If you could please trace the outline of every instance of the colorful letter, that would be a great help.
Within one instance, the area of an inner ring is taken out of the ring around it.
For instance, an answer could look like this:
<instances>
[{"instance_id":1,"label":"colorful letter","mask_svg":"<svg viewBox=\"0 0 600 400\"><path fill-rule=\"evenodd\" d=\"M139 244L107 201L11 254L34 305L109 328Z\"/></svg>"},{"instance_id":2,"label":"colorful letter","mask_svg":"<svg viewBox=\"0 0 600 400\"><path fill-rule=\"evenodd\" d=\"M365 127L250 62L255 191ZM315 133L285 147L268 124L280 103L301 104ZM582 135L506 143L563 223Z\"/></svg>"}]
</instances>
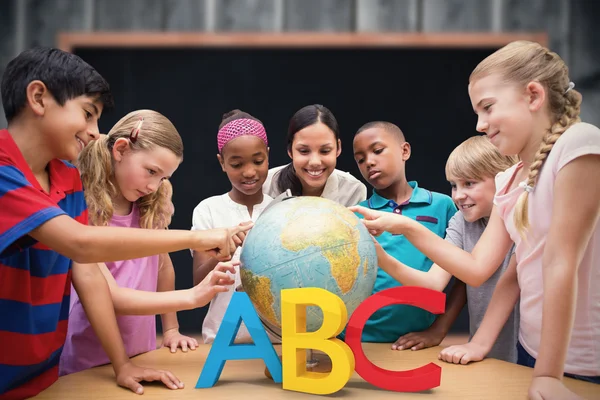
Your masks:
<instances>
[{"instance_id":1,"label":"colorful letter","mask_svg":"<svg viewBox=\"0 0 600 400\"><path fill-rule=\"evenodd\" d=\"M344 342L335 338L343 329L347 320L347 311L345 305L341 299L332 293L320 288L299 288L281 290L283 381L283 389L314 394L331 394L343 388L350 378L354 370L354 358L351 350ZM306 370L306 349L320 350L328 355L331 360L332 368L330 373L311 372ZM323 324L316 332L306 332L306 306L319 306L323 313Z\"/></svg>"},{"instance_id":2,"label":"colorful letter","mask_svg":"<svg viewBox=\"0 0 600 400\"><path fill-rule=\"evenodd\" d=\"M366 322L374 312L385 306L400 304L405 304L415 306L436 314L442 314L445 309L445 293L419 287L411 287L403 286L384 290L369 297L355 310L348 323L345 340L352 350L356 359L356 371L361 377L375 386L386 390L404 392L413 392L427 390L439 386L441 381L441 367L433 363L411 370L403 371L392 371L381 368L371 363L365 355L361 344L362 332Z\"/></svg>"},{"instance_id":3,"label":"colorful letter","mask_svg":"<svg viewBox=\"0 0 600 400\"><path fill-rule=\"evenodd\" d=\"M282 367L281 362L263 327L257 314L247 294L243 292L234 292L221 324L206 360L195 388L205 388L212 387L219 378L226 360L263 359L275 383L282 383ZM242 320L249 331L254 344L234 344L235 338Z\"/></svg>"}]
</instances>

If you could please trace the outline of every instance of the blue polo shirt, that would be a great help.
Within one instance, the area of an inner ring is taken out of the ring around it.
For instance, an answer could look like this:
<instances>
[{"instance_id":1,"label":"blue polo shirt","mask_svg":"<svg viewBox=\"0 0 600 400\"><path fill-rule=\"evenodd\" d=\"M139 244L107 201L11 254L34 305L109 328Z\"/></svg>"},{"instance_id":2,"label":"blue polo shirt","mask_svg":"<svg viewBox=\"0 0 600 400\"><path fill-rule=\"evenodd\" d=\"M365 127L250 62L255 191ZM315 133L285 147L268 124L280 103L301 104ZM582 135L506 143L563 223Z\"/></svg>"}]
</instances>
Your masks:
<instances>
[{"instance_id":1,"label":"blue polo shirt","mask_svg":"<svg viewBox=\"0 0 600 400\"><path fill-rule=\"evenodd\" d=\"M408 184L414 189L410 199L402 204L398 204L377 194L375 190L369 199L360 203L360 205L376 210L401 214L417 221L441 237L445 237L445 233L450 220L457 210L450 196L419 188L416 181L412 181ZM362 342L377 342L390 343L394 342L401 336L408 333L425 330L435 321L435 315L417 307L406 305L395 305L382 308L374 313L365 325L362 338ZM376 238L386 252L401 262L413 268L423 271L429 270L433 262L408 241L404 235L395 235L385 232ZM389 288L403 286L379 267L373 290L373 294Z\"/></svg>"}]
</instances>

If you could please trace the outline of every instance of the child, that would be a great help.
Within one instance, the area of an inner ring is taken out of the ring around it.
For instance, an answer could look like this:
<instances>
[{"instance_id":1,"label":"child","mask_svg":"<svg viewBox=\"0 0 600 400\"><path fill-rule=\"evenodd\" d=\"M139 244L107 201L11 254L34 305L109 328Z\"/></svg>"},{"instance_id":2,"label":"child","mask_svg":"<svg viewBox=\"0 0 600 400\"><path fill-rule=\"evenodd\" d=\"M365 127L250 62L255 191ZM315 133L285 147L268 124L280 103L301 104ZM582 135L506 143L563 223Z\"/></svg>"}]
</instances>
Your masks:
<instances>
[{"instance_id":1,"label":"child","mask_svg":"<svg viewBox=\"0 0 600 400\"><path fill-rule=\"evenodd\" d=\"M417 221L439 237L443 237L449 221L456 212L456 207L450 197L420 188L416 181L408 182L405 175L405 164L411 153L410 144L406 142L402 131L395 125L388 122L377 121L365 124L356 133L353 144L354 156L362 175L374 188L372 196L366 201L360 202L362 206L388 213L401 214ZM401 336L413 331L424 330L432 324L435 318L433 314L418 308L405 305L396 305L383 308L374 313L364 327L362 340L366 342L376 342L393 343ZM384 234L377 238L382 248L394 258L420 271L428 271L433 262L420 252L403 237ZM401 285L380 267L374 286L373 293Z\"/></svg>"},{"instance_id":2,"label":"child","mask_svg":"<svg viewBox=\"0 0 600 400\"><path fill-rule=\"evenodd\" d=\"M150 110L138 110L130 113L117 122L108 134L84 148L79 157L78 164L84 186L91 224L98 226L117 226L129 228L166 229L170 223L173 210L171 185L168 181L183 159L183 143L173 124L161 114ZM67 336L60 362L59 375L72 373L109 362L97 336L93 331L77 294L72 292ZM152 292L174 290L175 274L169 253L109 263L105 264L118 286L138 290ZM127 315L118 317L117 322L129 357L156 349L155 315ZM176 312L162 314L163 346L170 347L173 353L179 347L186 352L189 345L193 350L197 345L196 339L179 334Z\"/></svg>"},{"instance_id":3,"label":"child","mask_svg":"<svg viewBox=\"0 0 600 400\"><path fill-rule=\"evenodd\" d=\"M192 230L203 230L239 224L249 220L255 221L273 198L263 193L262 189L268 172L268 161L269 149L266 131L261 121L247 113L235 109L223 116L217 136L218 151L217 158L232 187L228 193L208 198L200 202L193 211ZM217 294L211 302L202 327L203 343L212 343L215 337L232 296L232 291ZM213 269L217 262L215 258L200 252L193 252L194 285L199 282ZM242 322L236 338L236 342L251 342L251 336ZM235 275L235 287L239 286L241 282L238 269ZM239 260L239 248L233 256L234 261Z\"/></svg>"},{"instance_id":4,"label":"child","mask_svg":"<svg viewBox=\"0 0 600 400\"><path fill-rule=\"evenodd\" d=\"M337 158L341 152L338 123L331 111L322 105L309 105L297 111L291 119L289 125L287 139L287 152L293 163L271 169L265 182L263 192L274 198L289 189L292 196L318 196L335 201L345 206L354 205L366 199L366 186L350 174L335 169Z\"/></svg>"},{"instance_id":5,"label":"child","mask_svg":"<svg viewBox=\"0 0 600 400\"><path fill-rule=\"evenodd\" d=\"M516 163L515 158L501 155L485 136L476 136L468 139L458 146L449 156L446 166L446 176L452 187L452 197L459 210L452 218L446 231L446 240L470 253L483 232L491 214L495 190L494 177ZM481 285L472 286L459 280L455 281L448 298L445 313L439 316L430 328L422 332L410 333L399 338L391 348L400 350L410 348L414 350L439 345L460 313L464 305L468 303L471 338L479 327L498 281L507 268L511 260L512 250L504 259L499 269ZM434 263L427 273L413 269L401 263L392 257L381 251L378 261L381 268L404 285L427 287L442 292L452 276ZM518 308L516 306L488 356L507 361L517 363L516 345L518 328Z\"/></svg>"},{"instance_id":6,"label":"child","mask_svg":"<svg viewBox=\"0 0 600 400\"><path fill-rule=\"evenodd\" d=\"M535 366L529 396L565 398L573 394L563 386L561 379L565 372L575 378L600 383L600 291L592 289L600 279L600 179L600 128L579 121L581 96L569 81L568 69L559 56L536 43L518 41L505 46L481 62L470 76L469 94L478 118L477 130L485 133L502 154L518 154L521 161L496 177L495 206L484 233L471 254L440 240L406 218L375 213L366 209L357 210L370 220L364 222L374 234L384 231L402 234L437 263L455 276L471 276L478 281L495 270L514 240L518 265L515 274L503 274L480 329L469 345L448 349L441 356L444 360L458 363L479 360L489 350L513 305L501 300L502 295L520 286L520 314L518 352L518 364Z\"/></svg>"},{"instance_id":7,"label":"child","mask_svg":"<svg viewBox=\"0 0 600 400\"><path fill-rule=\"evenodd\" d=\"M60 160L75 160L87 143L98 138L98 121L104 106L110 106L112 102L108 84L95 70L76 56L56 49L36 48L24 52L7 64L1 83L2 98L9 129L0 131L0 318L0 397L8 399L34 396L52 384L58 378L58 364L66 335L71 281L71 260L88 263L129 259L191 248L199 252L208 251L226 260L241 241L235 236L252 225L201 232L154 230L140 230L134 236L129 229L87 226L87 212L79 173L73 166ZM97 334L106 338L103 345L113 365L118 384L142 393L141 380L163 380L171 389L183 386L170 372L141 368L131 363L126 355L120 337L108 286L98 266L73 263L72 274L73 283L90 317L90 321Z\"/></svg>"}]
</instances>

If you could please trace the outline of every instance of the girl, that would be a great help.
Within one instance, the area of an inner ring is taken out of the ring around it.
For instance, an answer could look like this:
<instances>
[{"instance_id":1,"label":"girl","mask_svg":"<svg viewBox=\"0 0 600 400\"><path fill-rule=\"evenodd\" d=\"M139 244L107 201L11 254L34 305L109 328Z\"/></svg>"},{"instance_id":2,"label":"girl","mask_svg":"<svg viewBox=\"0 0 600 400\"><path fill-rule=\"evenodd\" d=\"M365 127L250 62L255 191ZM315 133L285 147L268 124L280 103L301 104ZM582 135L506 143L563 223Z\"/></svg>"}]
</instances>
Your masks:
<instances>
[{"instance_id":1,"label":"girl","mask_svg":"<svg viewBox=\"0 0 600 400\"><path fill-rule=\"evenodd\" d=\"M218 151L217 158L232 187L228 193L208 198L200 202L193 211L192 230L204 230L241 224L248 220L255 221L272 199L269 195L263 193L263 184L267 178L269 150L266 131L261 121L246 113L239 110L233 110L223 116L217 136ZM232 292L218 293L211 302L202 327L202 335L204 343L212 343L215 337L232 296ZM214 268L218 261L214 257L198 252L193 252L194 285L200 282ZM250 335L242 322L237 334L236 342L251 342ZM241 284L239 269L236 268L235 279L235 288ZM239 260L240 248L232 257L233 262Z\"/></svg>"},{"instance_id":2,"label":"girl","mask_svg":"<svg viewBox=\"0 0 600 400\"><path fill-rule=\"evenodd\" d=\"M367 216L366 224L375 235L384 230L405 235L410 241L451 274L481 280L497 268L514 240L518 265L516 279L507 273L499 282L497 292L512 290L517 284L520 289L519 363L535 367L529 395L534 398L566 398L573 395L561 382L564 372L576 378L600 383L600 292L591 286L600 281L600 179L600 129L579 120L581 97L569 80L567 67L559 56L536 43L517 41L495 52L479 64L470 76L469 93L473 107L478 117L477 130L486 134L502 154L518 155L521 161L496 177L495 205L484 233L471 254L429 234L426 230L402 216L382 215L366 209L357 210ZM496 333L509 314L513 304L498 302L502 296L494 294L480 333L488 318ZM455 347L443 354L443 360L457 362L473 360L467 347ZM487 350L495 338L488 330L489 337L475 335L473 342Z\"/></svg>"},{"instance_id":3,"label":"girl","mask_svg":"<svg viewBox=\"0 0 600 400\"><path fill-rule=\"evenodd\" d=\"M148 110L140 110L128 114L115 124L109 133L85 147L79 157L78 162L89 211L90 224L98 226L114 226L150 229L166 229L170 223L173 207L171 201L172 189L168 179L182 162L183 146L180 136L170 121L159 113ZM115 291L116 285L145 292L170 291L174 290L174 270L168 253L160 255L107 263L101 266L111 288L117 311L128 314L152 314L152 308L171 311L162 315L163 335L163 346L170 347L173 353L179 346L186 352L188 346L193 349L197 346L196 340L179 334L177 318L173 310L205 305L214 293L210 292L190 302L181 297L184 291L153 299L145 294ZM60 373L64 375L110 362L89 322L77 293L72 291L67 337L60 363ZM128 357L156 349L155 315L118 316L118 323ZM225 280L218 290L227 290ZM200 285L195 291L207 292ZM220 270L234 270L232 266Z\"/></svg>"},{"instance_id":4,"label":"girl","mask_svg":"<svg viewBox=\"0 0 600 400\"><path fill-rule=\"evenodd\" d=\"M476 136L466 140L451 153L446 163L446 176L452 187L452 197L459 209L449 222L445 238L449 242L469 252L473 249L488 222L492 210L495 191L494 177L516 163L515 157L502 156L486 137ZM499 279L506 270L511 260L512 251L508 251L499 269L483 283L472 286L470 280L462 281L456 279L449 295L445 313L437 317L432 326L425 331L407 334L401 337L392 345L392 349L400 350L410 348L414 350L439 345L450 329L465 304L468 304L471 338L479 327ZM428 287L442 292L451 278L450 274L435 264L426 272L413 269L401 263L386 253L379 247L379 266L404 285ZM516 345L518 329L518 308L515 308L488 356L515 363L517 359Z\"/></svg>"},{"instance_id":5,"label":"girl","mask_svg":"<svg viewBox=\"0 0 600 400\"><path fill-rule=\"evenodd\" d=\"M341 152L338 123L331 111L325 107L317 104L304 107L295 113L289 123L287 139L287 152L293 163L270 169L262 191L274 198L289 189L292 196L320 196L337 202L345 206L352 206L366 199L366 186L350 174L335 169L337 158Z\"/></svg>"}]
</instances>

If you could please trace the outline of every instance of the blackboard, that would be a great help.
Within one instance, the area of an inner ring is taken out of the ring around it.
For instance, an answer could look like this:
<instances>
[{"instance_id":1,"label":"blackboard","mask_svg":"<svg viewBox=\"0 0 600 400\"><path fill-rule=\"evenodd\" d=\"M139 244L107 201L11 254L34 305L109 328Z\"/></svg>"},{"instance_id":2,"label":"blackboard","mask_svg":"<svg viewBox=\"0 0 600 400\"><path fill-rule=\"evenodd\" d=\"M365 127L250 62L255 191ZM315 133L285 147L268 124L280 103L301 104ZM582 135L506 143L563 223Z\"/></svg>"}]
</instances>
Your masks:
<instances>
[{"instance_id":1,"label":"blackboard","mask_svg":"<svg viewBox=\"0 0 600 400\"><path fill-rule=\"evenodd\" d=\"M185 148L184 161L173 177L175 213L170 229L190 229L193 209L203 198L228 192L230 186L216 159L216 133L223 113L237 107L262 120L267 130L271 149L270 167L288 163L285 140L289 118L302 106L317 103L325 105L336 115L342 132L342 151L336 167L362 178L352 156L352 136L363 123L375 120L391 121L399 126L412 146L412 156L406 167L408 180L418 180L419 186L450 195L444 172L447 155L462 141L475 134L476 119L467 92L469 74L480 61L500 46L496 44L488 46L334 46L238 46L229 44L224 46L120 46L95 44L91 46L79 45L70 49L95 67L110 83L116 102L115 108L104 113L100 122L101 132L107 132L120 117L135 109L151 109L161 112L173 122L182 136ZM176 287L181 290L192 285L192 259L188 251L171 254L176 270ZM182 332L199 332L207 307L178 313ZM465 310L453 328L453 332L468 332L468 318Z\"/></svg>"}]
</instances>

